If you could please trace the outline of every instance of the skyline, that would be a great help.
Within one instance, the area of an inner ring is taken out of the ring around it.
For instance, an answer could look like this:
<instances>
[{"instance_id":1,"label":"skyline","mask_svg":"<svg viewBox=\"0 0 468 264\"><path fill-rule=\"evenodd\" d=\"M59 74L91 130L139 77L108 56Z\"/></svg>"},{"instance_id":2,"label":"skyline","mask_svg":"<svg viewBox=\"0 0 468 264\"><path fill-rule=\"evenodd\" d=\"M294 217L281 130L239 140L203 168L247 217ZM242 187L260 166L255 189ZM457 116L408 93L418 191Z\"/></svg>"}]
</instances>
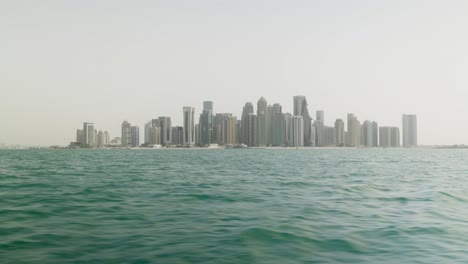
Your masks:
<instances>
[{"instance_id":1,"label":"skyline","mask_svg":"<svg viewBox=\"0 0 468 264\"><path fill-rule=\"evenodd\" d=\"M462 121L467 117L468 79L464 72L468 67L468 35L466 31L468 6L466 1L392 1L288 1L244 1L228 2L204 0L195 2L179 1L135 1L130 5L124 1L75 2L47 1L6 1L0 3L1 56L0 101L0 144L62 145L74 139L69 133L85 120L106 128L113 135L118 134L120 123L126 119L141 125L154 116L172 116L174 124L181 124L180 106L195 106L199 115L200 102L211 100L217 103L217 112L240 116L245 101L256 102L262 95L270 102L279 102L288 111L292 111L291 94L302 94L307 97L310 111L325 110L327 126L337 118L345 119L348 112L353 113L362 120L378 120L382 124L401 127L401 113L414 113L418 115L418 129L423 130L418 140L421 145L468 144L468 126ZM42 131L31 136L31 128Z\"/></svg>"},{"instance_id":2,"label":"skyline","mask_svg":"<svg viewBox=\"0 0 468 264\"><path fill-rule=\"evenodd\" d=\"M171 116L162 116L154 117L146 122L143 126L143 138L140 132L140 125L124 120L121 126L121 137L115 136L110 141L110 135L107 130L96 129L93 123L83 122L83 129L76 130L76 139L70 142L70 147L104 147L109 146L116 147L191 146L206 147L215 145L226 146L271 147L322 147L327 146L350 147L418 147L418 128L417 115L411 114L402 114L401 126L379 125L378 121L361 121L352 113L347 113L346 128L343 119L336 119L333 126L327 126L324 110L316 110L314 119L308 108L307 98L302 95L294 95L293 99L294 105L292 113L282 109L281 103L268 102L263 96L258 100L256 113L252 102L245 102L240 119L231 113L217 113L214 101L203 101L203 110L196 116L195 107L189 106L182 106L183 124L174 124Z\"/></svg>"}]
</instances>

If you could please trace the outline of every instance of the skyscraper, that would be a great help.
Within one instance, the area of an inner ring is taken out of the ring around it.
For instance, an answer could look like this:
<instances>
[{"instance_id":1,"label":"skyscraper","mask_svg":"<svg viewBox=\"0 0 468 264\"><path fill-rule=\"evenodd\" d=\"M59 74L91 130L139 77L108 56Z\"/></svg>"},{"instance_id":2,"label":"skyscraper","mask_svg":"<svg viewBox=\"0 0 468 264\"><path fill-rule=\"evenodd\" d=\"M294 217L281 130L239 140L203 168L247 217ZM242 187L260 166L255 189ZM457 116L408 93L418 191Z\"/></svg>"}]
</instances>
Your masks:
<instances>
[{"instance_id":1,"label":"skyscraper","mask_svg":"<svg viewBox=\"0 0 468 264\"><path fill-rule=\"evenodd\" d=\"M378 123L376 122L372 122L372 147L378 147Z\"/></svg>"},{"instance_id":2,"label":"skyscraper","mask_svg":"<svg viewBox=\"0 0 468 264\"><path fill-rule=\"evenodd\" d=\"M344 123L342 119L336 119L335 124L335 131L334 129L335 135L335 142L336 146L344 146L345 144L345 136L344 127Z\"/></svg>"},{"instance_id":3,"label":"skyscraper","mask_svg":"<svg viewBox=\"0 0 468 264\"><path fill-rule=\"evenodd\" d=\"M403 127L403 146L406 147L415 147L418 145L417 134L417 116L415 115L408 115L404 114L402 118L403 124L402 129Z\"/></svg>"},{"instance_id":4,"label":"skyscraper","mask_svg":"<svg viewBox=\"0 0 468 264\"><path fill-rule=\"evenodd\" d=\"M241 138L241 142L244 144L249 145L248 143L252 141L249 137L249 133L248 128L250 128L250 126L248 124L249 120L249 116L250 114L254 114L254 108L252 103L248 102L247 102L243 108L241 120L241 131L242 129Z\"/></svg>"},{"instance_id":5,"label":"skyscraper","mask_svg":"<svg viewBox=\"0 0 468 264\"><path fill-rule=\"evenodd\" d=\"M78 143L82 145L84 145L84 134L83 129L77 129L76 138L76 143Z\"/></svg>"},{"instance_id":6,"label":"skyscraper","mask_svg":"<svg viewBox=\"0 0 468 264\"><path fill-rule=\"evenodd\" d=\"M183 107L183 113L184 141L184 145L194 145L195 143L195 133L194 112L194 108L192 107Z\"/></svg>"},{"instance_id":7,"label":"skyscraper","mask_svg":"<svg viewBox=\"0 0 468 264\"><path fill-rule=\"evenodd\" d=\"M363 140L362 143L363 146L369 147L373 147L373 141L374 143L373 136L374 136L373 131L372 122L371 122L367 120L363 123L361 131Z\"/></svg>"},{"instance_id":8,"label":"skyscraper","mask_svg":"<svg viewBox=\"0 0 468 264\"><path fill-rule=\"evenodd\" d=\"M145 124L144 129L144 144L146 145L150 145L150 130L151 130L153 126L153 122L151 121L149 121Z\"/></svg>"},{"instance_id":9,"label":"skyscraper","mask_svg":"<svg viewBox=\"0 0 468 264\"><path fill-rule=\"evenodd\" d=\"M140 145L139 140L140 135L139 128L138 126L132 126L131 129L131 146L134 147L138 147Z\"/></svg>"},{"instance_id":10,"label":"skyscraper","mask_svg":"<svg viewBox=\"0 0 468 264\"><path fill-rule=\"evenodd\" d=\"M171 137L172 141L171 144L175 146L180 145L181 145L185 142L183 141L184 137L184 131L183 127L179 126L176 126L171 128Z\"/></svg>"},{"instance_id":11,"label":"skyscraper","mask_svg":"<svg viewBox=\"0 0 468 264\"><path fill-rule=\"evenodd\" d=\"M127 147L131 146L131 125L128 121L124 121L122 124L121 131L121 141L122 147Z\"/></svg>"},{"instance_id":12,"label":"skyscraper","mask_svg":"<svg viewBox=\"0 0 468 264\"><path fill-rule=\"evenodd\" d=\"M316 110L316 119L314 123L315 135L315 145L317 146L321 146L325 145L324 123L324 113L322 110L318 110L317 112Z\"/></svg>"},{"instance_id":13,"label":"skyscraper","mask_svg":"<svg viewBox=\"0 0 468 264\"><path fill-rule=\"evenodd\" d=\"M293 116L292 119L291 129L292 139L292 146L295 147L300 147L304 146L304 121L302 116Z\"/></svg>"},{"instance_id":14,"label":"skyscraper","mask_svg":"<svg viewBox=\"0 0 468 264\"><path fill-rule=\"evenodd\" d=\"M306 100L305 96L299 95L293 97L294 116L301 116L303 117L304 137L304 146L312 146L315 144L314 135L315 134L312 130L312 120L309 114L307 101Z\"/></svg>"},{"instance_id":15,"label":"skyscraper","mask_svg":"<svg viewBox=\"0 0 468 264\"><path fill-rule=\"evenodd\" d=\"M257 105L257 146L266 146L267 144L267 135L268 137L267 130L268 125L267 120L267 102L265 98L262 97L258 100Z\"/></svg>"},{"instance_id":16,"label":"skyscraper","mask_svg":"<svg viewBox=\"0 0 468 264\"><path fill-rule=\"evenodd\" d=\"M158 118L159 122L160 132L161 138L160 143L165 146L168 146L172 144L172 129L171 118L169 117L163 116ZM152 121L156 123L156 120L154 120Z\"/></svg>"},{"instance_id":17,"label":"skyscraper","mask_svg":"<svg viewBox=\"0 0 468 264\"><path fill-rule=\"evenodd\" d=\"M208 109L204 109L201 114L200 117L199 121L200 127L200 145L208 145L212 144L213 124L213 115L212 110Z\"/></svg>"},{"instance_id":18,"label":"skyscraper","mask_svg":"<svg viewBox=\"0 0 468 264\"><path fill-rule=\"evenodd\" d=\"M335 145L335 129L334 127L324 126L323 135L324 133L324 145L327 146L331 146Z\"/></svg>"},{"instance_id":19,"label":"skyscraper","mask_svg":"<svg viewBox=\"0 0 468 264\"><path fill-rule=\"evenodd\" d=\"M90 146L88 147L93 147L95 144L96 139L95 136L95 132L94 123L84 122L83 125L83 145Z\"/></svg>"},{"instance_id":20,"label":"skyscraper","mask_svg":"<svg viewBox=\"0 0 468 264\"><path fill-rule=\"evenodd\" d=\"M348 127L347 132L348 139L347 141L347 145L351 147L357 147L361 145L361 126L359 120L353 115L355 114L348 113L348 117L347 126Z\"/></svg>"},{"instance_id":21,"label":"skyscraper","mask_svg":"<svg viewBox=\"0 0 468 264\"><path fill-rule=\"evenodd\" d=\"M380 147L385 147L383 148L390 147L399 147L400 145L400 137L399 128L397 127L380 127L379 130L379 142Z\"/></svg>"},{"instance_id":22,"label":"skyscraper","mask_svg":"<svg viewBox=\"0 0 468 264\"><path fill-rule=\"evenodd\" d=\"M257 131L257 117L255 114L251 113L247 116L246 120L246 124L244 128L245 135L244 142L247 146L255 146L257 145L256 141Z\"/></svg>"}]
</instances>

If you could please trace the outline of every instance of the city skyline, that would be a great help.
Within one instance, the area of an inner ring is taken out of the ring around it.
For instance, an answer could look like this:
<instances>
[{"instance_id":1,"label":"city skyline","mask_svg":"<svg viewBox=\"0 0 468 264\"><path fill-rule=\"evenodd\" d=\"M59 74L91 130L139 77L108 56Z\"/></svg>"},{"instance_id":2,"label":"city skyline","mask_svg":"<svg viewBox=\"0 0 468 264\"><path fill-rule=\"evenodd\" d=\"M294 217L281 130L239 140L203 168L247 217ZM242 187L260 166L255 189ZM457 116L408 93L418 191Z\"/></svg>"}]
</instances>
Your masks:
<instances>
[{"instance_id":1,"label":"city skyline","mask_svg":"<svg viewBox=\"0 0 468 264\"><path fill-rule=\"evenodd\" d=\"M468 35L466 31L468 2L455 0L445 5L436 0L414 1L294 1L288 2L271 0L267 2L237 1L140 1L130 7L123 0L93 2L80 1L72 2L48 1L39 5L13 1L2 1L0 5L1 55L0 68L2 72L0 108L0 144L62 145L74 139L69 133L84 121L91 121L109 130L112 135L118 134L122 120L130 120L142 128L151 116L172 116L174 124L183 124L179 106L194 106L201 110L200 102L207 100L217 102L217 112L239 116L246 100L255 104L262 95L270 102L281 102L283 108L292 111L291 94L301 94L307 97L311 116L315 118L316 110L325 110L326 126L333 126L329 121L338 118L346 120L348 112L353 113L361 120L376 120L389 126L401 126L401 113L418 113L418 129L424 131L417 140L420 145L468 144L467 127L462 121L468 114L465 100L468 96L468 80L463 72L468 66ZM31 127L41 128L42 133L30 136Z\"/></svg>"},{"instance_id":2,"label":"city skyline","mask_svg":"<svg viewBox=\"0 0 468 264\"><path fill-rule=\"evenodd\" d=\"M318 147L327 146L350 147L418 147L418 133L417 114L402 114L401 131L399 126L389 126L385 124L379 127L379 122L367 120L361 122L354 113L347 113L346 123L341 119L336 119L333 126L326 126L325 110L315 110L315 120L310 114L306 97L302 95L294 95L292 113L286 112L280 103L270 103L262 96L257 102L256 112L252 102L245 102L240 119L231 113L217 113L214 101L203 101L202 113L196 113L196 107L190 106L182 106L183 122L182 126L173 125L171 116L160 116L147 121L143 126L144 140L140 141L140 130L138 125L133 125L127 120L123 121L121 127L121 137L115 137L111 142L107 130L103 132L94 128L94 123L84 122L83 129L78 129L76 133L76 140L70 143L70 147L86 147L119 146L123 147L180 146L196 146L205 147L213 144L223 146L242 145L252 147Z\"/></svg>"}]
</instances>

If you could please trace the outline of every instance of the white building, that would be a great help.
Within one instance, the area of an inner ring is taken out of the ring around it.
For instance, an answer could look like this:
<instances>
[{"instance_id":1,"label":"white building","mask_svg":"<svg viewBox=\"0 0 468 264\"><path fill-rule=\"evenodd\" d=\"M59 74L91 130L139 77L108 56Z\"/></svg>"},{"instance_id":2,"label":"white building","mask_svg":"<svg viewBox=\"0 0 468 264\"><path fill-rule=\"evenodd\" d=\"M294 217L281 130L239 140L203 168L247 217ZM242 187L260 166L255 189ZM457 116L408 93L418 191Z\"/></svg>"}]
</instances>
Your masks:
<instances>
[{"instance_id":1,"label":"white building","mask_svg":"<svg viewBox=\"0 0 468 264\"><path fill-rule=\"evenodd\" d=\"M348 113L347 128L347 145L351 147L357 147L361 145L361 125L359 121L354 114L350 113Z\"/></svg>"},{"instance_id":2,"label":"white building","mask_svg":"<svg viewBox=\"0 0 468 264\"><path fill-rule=\"evenodd\" d=\"M404 114L402 119L403 123L403 146L406 147L413 147L418 145L417 134L417 116L415 115L408 115Z\"/></svg>"},{"instance_id":3,"label":"white building","mask_svg":"<svg viewBox=\"0 0 468 264\"><path fill-rule=\"evenodd\" d=\"M336 146L344 146L345 144L345 138L344 123L342 119L336 119L335 124L335 131L334 129L335 135L335 142Z\"/></svg>"},{"instance_id":4,"label":"white building","mask_svg":"<svg viewBox=\"0 0 468 264\"><path fill-rule=\"evenodd\" d=\"M293 116L292 119L291 125L292 145L290 146L297 147L303 147L304 145L304 120L302 116Z\"/></svg>"}]
</instances>

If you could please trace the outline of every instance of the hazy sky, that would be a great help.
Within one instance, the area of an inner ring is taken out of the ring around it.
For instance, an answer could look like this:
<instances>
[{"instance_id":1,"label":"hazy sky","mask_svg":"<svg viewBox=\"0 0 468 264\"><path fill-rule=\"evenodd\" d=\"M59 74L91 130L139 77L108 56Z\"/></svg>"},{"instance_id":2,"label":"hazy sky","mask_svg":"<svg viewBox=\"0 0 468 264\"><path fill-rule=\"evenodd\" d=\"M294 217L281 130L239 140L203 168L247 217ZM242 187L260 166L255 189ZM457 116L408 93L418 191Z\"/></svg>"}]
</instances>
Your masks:
<instances>
[{"instance_id":1,"label":"hazy sky","mask_svg":"<svg viewBox=\"0 0 468 264\"><path fill-rule=\"evenodd\" d=\"M164 115L172 116L174 125L182 124L182 106L195 106L197 117L205 99L215 101L215 112L231 112L239 117L246 100L255 103L262 95L271 103L282 103L283 111L291 112L293 95L306 95L309 103L309 111L325 110L325 123L331 126L337 117L345 119L348 112L356 114L360 121L375 120L381 125L401 126L401 114L406 113L418 114L419 144L439 144L468 143L468 1L412 0L366 1L350 0L296 1L215 0L119 1L86 0L72 1L0 0L0 143L35 145L67 144L75 140L76 130L85 121L94 122L97 129L109 130L111 137L120 136L120 125L124 119L143 128L145 121Z\"/></svg>"}]
</instances>

